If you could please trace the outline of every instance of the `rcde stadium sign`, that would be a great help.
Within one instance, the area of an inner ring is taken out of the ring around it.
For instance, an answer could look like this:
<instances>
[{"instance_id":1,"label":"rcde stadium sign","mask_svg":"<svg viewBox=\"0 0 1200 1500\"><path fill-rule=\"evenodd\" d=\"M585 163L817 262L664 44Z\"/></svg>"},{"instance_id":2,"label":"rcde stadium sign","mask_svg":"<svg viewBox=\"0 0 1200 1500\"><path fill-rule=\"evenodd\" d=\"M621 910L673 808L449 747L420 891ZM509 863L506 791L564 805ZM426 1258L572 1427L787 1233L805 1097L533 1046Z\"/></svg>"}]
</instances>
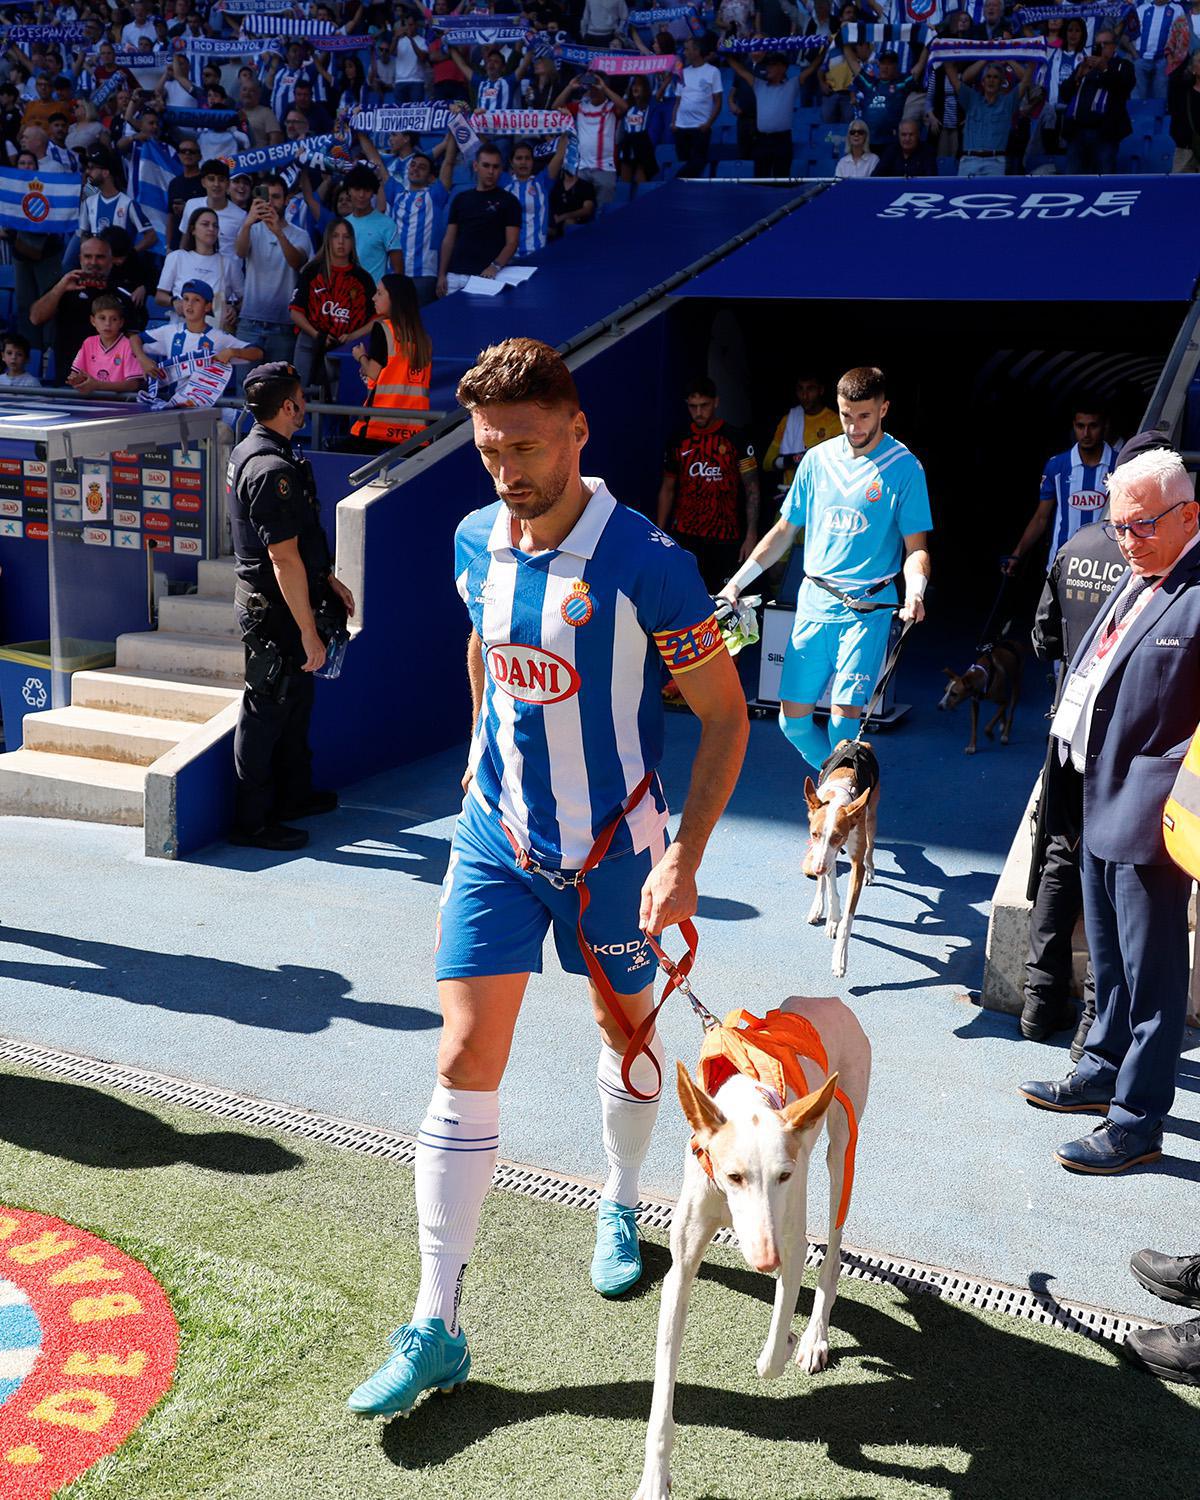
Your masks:
<instances>
[{"instance_id":1,"label":"rcde stadium sign","mask_svg":"<svg viewBox=\"0 0 1200 1500\"><path fill-rule=\"evenodd\" d=\"M907 191L899 194L885 207L877 211L876 217L885 219L984 220L1045 220L1129 217L1142 194L1140 189L1094 191L1090 193L1042 190L1009 193L991 192L946 193L919 191Z\"/></svg>"}]
</instances>

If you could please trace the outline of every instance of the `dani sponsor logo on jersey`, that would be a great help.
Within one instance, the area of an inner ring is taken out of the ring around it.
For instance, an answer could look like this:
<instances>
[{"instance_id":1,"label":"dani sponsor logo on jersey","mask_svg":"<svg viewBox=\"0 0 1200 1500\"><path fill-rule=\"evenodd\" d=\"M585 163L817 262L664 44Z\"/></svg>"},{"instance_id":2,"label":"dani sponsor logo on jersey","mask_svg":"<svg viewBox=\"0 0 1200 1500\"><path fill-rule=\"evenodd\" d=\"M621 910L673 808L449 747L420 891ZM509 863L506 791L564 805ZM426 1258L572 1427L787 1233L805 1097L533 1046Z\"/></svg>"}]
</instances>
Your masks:
<instances>
[{"instance_id":1,"label":"dani sponsor logo on jersey","mask_svg":"<svg viewBox=\"0 0 1200 1500\"><path fill-rule=\"evenodd\" d=\"M1104 492L1095 490L1082 490L1071 494L1069 498L1069 504L1071 508L1090 511L1102 509L1107 502L1107 496Z\"/></svg>"},{"instance_id":2,"label":"dani sponsor logo on jersey","mask_svg":"<svg viewBox=\"0 0 1200 1500\"><path fill-rule=\"evenodd\" d=\"M578 692L581 679L573 666L562 658L539 647L514 643L504 643L489 647L486 653L486 664L492 680L499 689L518 701L543 705L560 702Z\"/></svg>"},{"instance_id":3,"label":"dani sponsor logo on jersey","mask_svg":"<svg viewBox=\"0 0 1200 1500\"><path fill-rule=\"evenodd\" d=\"M868 524L866 517L862 512L849 507L832 507L826 512L825 519L828 530L834 535L856 535L866 531Z\"/></svg>"}]
</instances>

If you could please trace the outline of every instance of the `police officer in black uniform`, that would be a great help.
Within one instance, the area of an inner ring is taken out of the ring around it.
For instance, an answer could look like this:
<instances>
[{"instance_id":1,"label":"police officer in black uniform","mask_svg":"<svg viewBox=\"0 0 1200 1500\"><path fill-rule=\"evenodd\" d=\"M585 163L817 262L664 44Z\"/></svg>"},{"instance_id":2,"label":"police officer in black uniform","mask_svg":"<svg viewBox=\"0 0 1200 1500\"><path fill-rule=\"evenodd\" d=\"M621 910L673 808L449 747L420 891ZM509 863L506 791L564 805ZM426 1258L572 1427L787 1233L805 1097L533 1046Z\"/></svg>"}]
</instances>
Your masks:
<instances>
[{"instance_id":1,"label":"police officer in black uniform","mask_svg":"<svg viewBox=\"0 0 1200 1500\"><path fill-rule=\"evenodd\" d=\"M1096 1010L1090 962L1086 973L1083 1011L1078 1020L1068 997L1072 966L1072 937L1081 912L1080 847L1083 816L1082 777L1059 752L1059 743L1051 736L1044 766L1033 862L1027 895L1033 902L1029 927L1030 938L1020 1030L1028 1040L1042 1040L1057 1031L1076 1028L1070 1054L1077 1062ZM1127 567L1118 547L1097 522L1083 527L1058 550L1038 606L1032 638L1038 660L1067 665ZM1150 448L1172 446L1164 435L1148 431L1128 440L1113 468ZM1060 672L1060 689L1066 673Z\"/></svg>"},{"instance_id":2,"label":"police officer in black uniform","mask_svg":"<svg viewBox=\"0 0 1200 1500\"><path fill-rule=\"evenodd\" d=\"M248 408L257 420L246 437L232 452L226 476L238 583L234 607L246 647L246 683L234 744L237 795L233 843L276 851L297 850L309 840L306 831L286 826L287 821L333 810L337 804L336 792L313 790L308 735L316 673L326 663L326 643L354 612L353 596L332 574L333 561L321 523L311 464L294 450L292 439L305 422L305 397L297 369L284 361L255 366L242 384Z\"/></svg>"}]
</instances>

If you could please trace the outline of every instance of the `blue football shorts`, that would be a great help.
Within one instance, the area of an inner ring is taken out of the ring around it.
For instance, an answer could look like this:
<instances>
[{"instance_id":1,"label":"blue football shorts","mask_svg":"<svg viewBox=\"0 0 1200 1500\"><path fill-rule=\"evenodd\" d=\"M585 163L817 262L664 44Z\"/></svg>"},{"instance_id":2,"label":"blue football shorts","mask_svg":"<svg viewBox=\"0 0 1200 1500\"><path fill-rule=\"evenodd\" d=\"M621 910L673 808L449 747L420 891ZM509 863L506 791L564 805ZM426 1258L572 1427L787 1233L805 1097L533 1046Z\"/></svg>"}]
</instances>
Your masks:
<instances>
[{"instance_id":1,"label":"blue football shorts","mask_svg":"<svg viewBox=\"0 0 1200 1500\"><path fill-rule=\"evenodd\" d=\"M558 891L543 875L520 868L497 817L484 812L469 800L456 825L437 918L436 974L437 980L541 972L543 942L551 926L560 963L568 973L588 974L578 941L579 892L573 885ZM616 994L638 994L655 978L656 964L638 923L642 886L667 846L666 833L649 850L606 857L586 878L590 901L583 922L583 931Z\"/></svg>"},{"instance_id":2,"label":"blue football shorts","mask_svg":"<svg viewBox=\"0 0 1200 1500\"><path fill-rule=\"evenodd\" d=\"M795 703L818 703L828 685L832 704L866 707L884 664L894 611L881 609L865 613L849 621L824 621L796 618L786 651L780 685L780 698Z\"/></svg>"}]
</instances>

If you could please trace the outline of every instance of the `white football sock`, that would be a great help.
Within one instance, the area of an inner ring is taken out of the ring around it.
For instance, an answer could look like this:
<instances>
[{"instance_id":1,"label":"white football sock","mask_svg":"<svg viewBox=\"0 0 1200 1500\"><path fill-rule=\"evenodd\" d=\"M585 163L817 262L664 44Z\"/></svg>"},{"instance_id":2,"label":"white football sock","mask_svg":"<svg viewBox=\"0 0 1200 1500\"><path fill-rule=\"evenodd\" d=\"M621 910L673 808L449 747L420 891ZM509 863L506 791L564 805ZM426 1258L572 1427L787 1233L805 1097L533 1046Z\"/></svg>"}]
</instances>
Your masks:
<instances>
[{"instance_id":1,"label":"white football sock","mask_svg":"<svg viewBox=\"0 0 1200 1500\"><path fill-rule=\"evenodd\" d=\"M659 1094L646 1101L637 1099L626 1090L622 1081L622 1054L602 1042L597 1067L597 1084L601 1107L604 1146L609 1166L602 1196L623 1206L636 1208L639 1200L639 1171L648 1149L659 1106ZM638 1090L647 1094L661 1078L648 1057L642 1054L631 1064L630 1080ZM648 1046L662 1069L663 1063L662 1043L656 1031Z\"/></svg>"},{"instance_id":2,"label":"white football sock","mask_svg":"<svg viewBox=\"0 0 1200 1500\"><path fill-rule=\"evenodd\" d=\"M474 1245L482 1203L491 1181L498 1149L499 1091L451 1090L436 1086L417 1140L415 1180L422 1276L412 1319L441 1319L449 1333L456 1334L463 1273Z\"/></svg>"}]
</instances>

